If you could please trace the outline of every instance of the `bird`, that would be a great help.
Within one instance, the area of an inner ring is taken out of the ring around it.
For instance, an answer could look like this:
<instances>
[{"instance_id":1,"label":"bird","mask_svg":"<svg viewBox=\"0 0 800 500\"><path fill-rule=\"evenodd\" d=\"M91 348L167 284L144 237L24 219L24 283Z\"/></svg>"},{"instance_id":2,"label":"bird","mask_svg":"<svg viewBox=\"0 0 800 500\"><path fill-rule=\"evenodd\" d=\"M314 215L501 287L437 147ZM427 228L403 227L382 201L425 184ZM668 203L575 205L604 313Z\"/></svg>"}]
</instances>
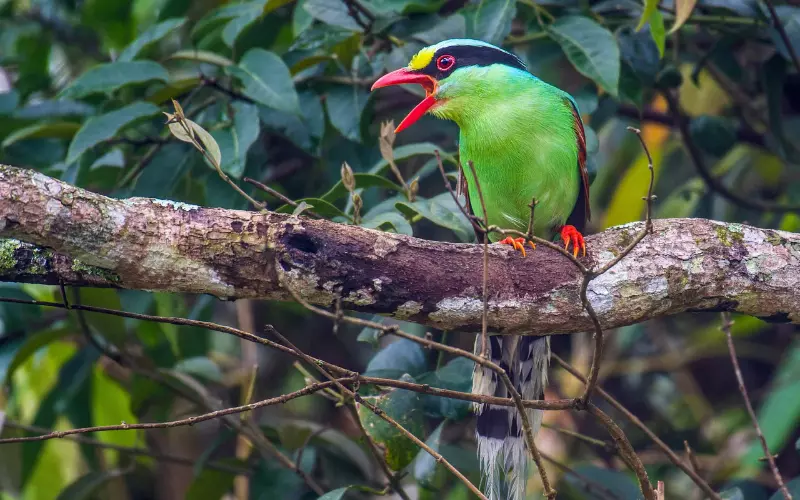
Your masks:
<instances>
[{"instance_id":1,"label":"bird","mask_svg":"<svg viewBox=\"0 0 800 500\"><path fill-rule=\"evenodd\" d=\"M533 199L539 203L535 205L533 234L549 241L561 237L566 250L572 245L574 257L587 253L582 232L591 218L585 129L576 101L570 94L534 76L518 56L493 44L473 39L449 39L420 49L406 66L390 72L375 81L370 90L401 84L420 84L427 95L396 127L396 134L406 129L426 114L454 122L459 128L458 149L466 208L479 220L485 220L491 226L527 232ZM525 497L528 472L528 452L519 413L515 407L475 403L477 451L484 487L490 500L507 499L520 500ZM475 354L484 354L504 370L523 399L544 399L550 356L550 336L518 335L489 335L485 354L478 334L475 343ZM473 371L472 392L490 396L511 397L495 371L476 363ZM493 243L509 245L524 258L526 238L506 237L493 233L488 238ZM535 436L541 426L542 410L525 409ZM474 176L463 168L469 161L474 167Z\"/></svg>"}]
</instances>

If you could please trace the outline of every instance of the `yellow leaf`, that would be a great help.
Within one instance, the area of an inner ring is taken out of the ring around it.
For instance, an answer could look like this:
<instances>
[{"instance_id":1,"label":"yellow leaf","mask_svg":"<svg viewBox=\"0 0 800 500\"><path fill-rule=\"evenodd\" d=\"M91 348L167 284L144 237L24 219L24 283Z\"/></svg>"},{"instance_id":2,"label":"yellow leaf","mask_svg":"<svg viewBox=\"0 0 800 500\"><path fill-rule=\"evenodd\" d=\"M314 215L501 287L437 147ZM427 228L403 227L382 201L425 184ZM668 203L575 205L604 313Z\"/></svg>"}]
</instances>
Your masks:
<instances>
[{"instance_id":1,"label":"yellow leaf","mask_svg":"<svg viewBox=\"0 0 800 500\"><path fill-rule=\"evenodd\" d=\"M675 0L676 17L675 22L667 34L671 34L681 27L688 19L691 15L697 3L697 0Z\"/></svg>"}]
</instances>

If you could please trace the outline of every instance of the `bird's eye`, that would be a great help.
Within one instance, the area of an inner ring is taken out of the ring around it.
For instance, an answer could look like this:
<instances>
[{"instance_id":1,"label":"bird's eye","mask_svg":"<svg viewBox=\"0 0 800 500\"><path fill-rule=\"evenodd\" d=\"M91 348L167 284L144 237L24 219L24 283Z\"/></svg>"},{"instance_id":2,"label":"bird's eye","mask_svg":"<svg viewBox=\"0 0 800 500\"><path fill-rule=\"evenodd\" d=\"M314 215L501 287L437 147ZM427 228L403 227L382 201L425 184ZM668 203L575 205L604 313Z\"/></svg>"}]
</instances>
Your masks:
<instances>
[{"instance_id":1,"label":"bird's eye","mask_svg":"<svg viewBox=\"0 0 800 500\"><path fill-rule=\"evenodd\" d=\"M442 71L446 71L453 67L455 63L455 58L450 55L441 55L437 60L437 66L438 70Z\"/></svg>"}]
</instances>

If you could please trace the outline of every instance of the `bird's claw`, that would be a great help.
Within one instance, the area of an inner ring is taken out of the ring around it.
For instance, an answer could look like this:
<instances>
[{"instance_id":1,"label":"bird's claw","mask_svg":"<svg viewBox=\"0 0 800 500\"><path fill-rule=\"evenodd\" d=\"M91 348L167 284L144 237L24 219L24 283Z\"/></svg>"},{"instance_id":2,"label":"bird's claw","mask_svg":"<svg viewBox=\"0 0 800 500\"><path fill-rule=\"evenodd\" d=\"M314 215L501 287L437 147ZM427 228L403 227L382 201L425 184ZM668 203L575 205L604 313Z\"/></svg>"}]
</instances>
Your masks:
<instances>
[{"instance_id":1,"label":"bird's claw","mask_svg":"<svg viewBox=\"0 0 800 500\"><path fill-rule=\"evenodd\" d=\"M583 236L573 225L566 225L561 228L561 237L565 244L565 250L569 252L569 246L571 242L573 246L573 256L577 258L579 247L582 251L584 257L586 253L585 241Z\"/></svg>"},{"instance_id":2,"label":"bird's claw","mask_svg":"<svg viewBox=\"0 0 800 500\"><path fill-rule=\"evenodd\" d=\"M526 252L524 246L526 239L521 237L517 238L507 237L497 243L502 244L510 245L516 250L520 251L525 258ZM532 241L528 241L531 247L531 248L535 250L536 246Z\"/></svg>"}]
</instances>

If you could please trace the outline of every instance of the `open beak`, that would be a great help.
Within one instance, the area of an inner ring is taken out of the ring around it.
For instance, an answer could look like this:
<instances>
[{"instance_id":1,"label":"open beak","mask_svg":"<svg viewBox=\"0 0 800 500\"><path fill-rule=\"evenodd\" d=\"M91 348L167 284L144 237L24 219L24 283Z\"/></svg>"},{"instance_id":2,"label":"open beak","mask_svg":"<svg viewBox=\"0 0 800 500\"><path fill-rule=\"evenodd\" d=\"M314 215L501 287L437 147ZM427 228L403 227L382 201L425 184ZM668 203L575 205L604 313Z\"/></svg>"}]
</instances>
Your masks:
<instances>
[{"instance_id":1,"label":"open beak","mask_svg":"<svg viewBox=\"0 0 800 500\"><path fill-rule=\"evenodd\" d=\"M372 86L371 90L383 87L402 84L419 84L426 90L426 96L402 121L395 130L396 133L401 131L408 127L424 115L436 102L434 95L438 87L438 81L432 77L428 75L413 72L405 68L401 68L385 75L376 81Z\"/></svg>"}]
</instances>

